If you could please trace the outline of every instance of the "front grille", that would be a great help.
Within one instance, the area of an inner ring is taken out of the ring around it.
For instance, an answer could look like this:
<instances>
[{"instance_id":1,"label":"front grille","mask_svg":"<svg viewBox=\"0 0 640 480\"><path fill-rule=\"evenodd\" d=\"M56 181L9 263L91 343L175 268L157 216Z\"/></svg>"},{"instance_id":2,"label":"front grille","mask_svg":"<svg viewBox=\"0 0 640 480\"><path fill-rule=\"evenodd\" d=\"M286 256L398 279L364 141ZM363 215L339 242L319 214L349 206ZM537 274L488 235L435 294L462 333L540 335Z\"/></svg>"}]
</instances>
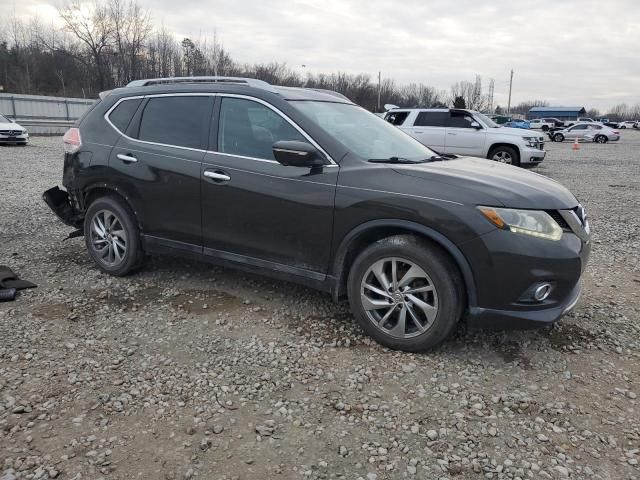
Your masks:
<instances>
[{"instance_id":1,"label":"front grille","mask_svg":"<svg viewBox=\"0 0 640 480\"><path fill-rule=\"evenodd\" d=\"M572 231L570 226L562 216L557 210L549 210L545 212L547 212L558 224L563 230L564 231Z\"/></svg>"},{"instance_id":2,"label":"front grille","mask_svg":"<svg viewBox=\"0 0 640 480\"><path fill-rule=\"evenodd\" d=\"M13 130L0 130L0 134L4 135L15 136L22 134L22 132L21 131Z\"/></svg>"}]
</instances>

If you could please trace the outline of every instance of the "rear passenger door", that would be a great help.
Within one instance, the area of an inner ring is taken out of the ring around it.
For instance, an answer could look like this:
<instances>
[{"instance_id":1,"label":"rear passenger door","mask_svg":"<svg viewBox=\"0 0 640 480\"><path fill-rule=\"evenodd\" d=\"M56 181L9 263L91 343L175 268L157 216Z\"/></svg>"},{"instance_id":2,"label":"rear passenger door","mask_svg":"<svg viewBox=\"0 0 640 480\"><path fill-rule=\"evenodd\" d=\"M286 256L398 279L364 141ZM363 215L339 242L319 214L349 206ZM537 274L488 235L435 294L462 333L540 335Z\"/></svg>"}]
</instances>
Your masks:
<instances>
[{"instance_id":1,"label":"rear passenger door","mask_svg":"<svg viewBox=\"0 0 640 480\"><path fill-rule=\"evenodd\" d=\"M112 183L116 184L131 204L141 225L145 241L166 246L201 252L202 246L200 180L202 162L207 145L214 97L206 95L185 95L173 94L140 98L135 100L139 105L135 114L112 151L109 162ZM119 105L109 114L110 122L117 121Z\"/></svg>"},{"instance_id":2,"label":"rear passenger door","mask_svg":"<svg viewBox=\"0 0 640 480\"><path fill-rule=\"evenodd\" d=\"M570 127L565 136L568 139L577 139L575 138L582 139L589 132L588 125L584 124L581 124Z\"/></svg>"},{"instance_id":3,"label":"rear passenger door","mask_svg":"<svg viewBox=\"0 0 640 480\"><path fill-rule=\"evenodd\" d=\"M440 153L444 153L445 144L446 124L448 112L444 111L439 111L433 112L427 111L423 111L417 113L411 127L404 126L401 128L413 137L425 145Z\"/></svg>"},{"instance_id":4,"label":"rear passenger door","mask_svg":"<svg viewBox=\"0 0 640 480\"><path fill-rule=\"evenodd\" d=\"M444 153L481 157L485 157L486 130L483 128L473 128L472 123L476 122L474 118L469 114L458 112L449 112L446 132L446 136Z\"/></svg>"}]
</instances>

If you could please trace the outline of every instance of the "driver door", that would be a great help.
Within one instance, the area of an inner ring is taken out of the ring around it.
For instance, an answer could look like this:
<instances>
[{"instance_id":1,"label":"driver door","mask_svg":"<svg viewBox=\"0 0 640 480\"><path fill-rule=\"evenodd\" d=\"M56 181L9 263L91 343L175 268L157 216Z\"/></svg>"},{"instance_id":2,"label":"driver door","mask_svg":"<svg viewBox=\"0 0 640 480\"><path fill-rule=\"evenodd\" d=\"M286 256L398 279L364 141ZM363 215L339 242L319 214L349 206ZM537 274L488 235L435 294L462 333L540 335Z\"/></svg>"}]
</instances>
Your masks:
<instances>
[{"instance_id":1,"label":"driver door","mask_svg":"<svg viewBox=\"0 0 640 480\"><path fill-rule=\"evenodd\" d=\"M478 129L473 127L472 123L476 122L471 115L454 112L450 112L446 132L444 153L453 154L481 157L484 157L484 148L486 140L486 130L482 128Z\"/></svg>"},{"instance_id":2,"label":"driver door","mask_svg":"<svg viewBox=\"0 0 640 480\"><path fill-rule=\"evenodd\" d=\"M216 105L210 147L203 160L201 180L202 202L202 225L204 253L242 263L314 278L327 272L332 233L334 200L339 167L335 165L314 168L306 167L283 166L274 159L272 148L273 143L283 140L310 141L300 128L267 103L259 99L219 96Z\"/></svg>"}]
</instances>

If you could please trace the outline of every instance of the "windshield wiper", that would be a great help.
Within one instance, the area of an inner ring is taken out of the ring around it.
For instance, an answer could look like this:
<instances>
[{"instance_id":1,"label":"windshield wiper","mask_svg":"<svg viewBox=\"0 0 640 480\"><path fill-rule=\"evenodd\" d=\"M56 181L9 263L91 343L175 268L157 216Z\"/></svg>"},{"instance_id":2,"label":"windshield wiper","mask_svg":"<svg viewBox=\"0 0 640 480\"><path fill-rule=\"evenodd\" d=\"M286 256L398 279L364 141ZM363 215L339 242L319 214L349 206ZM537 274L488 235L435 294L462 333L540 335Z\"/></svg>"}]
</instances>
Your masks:
<instances>
[{"instance_id":1,"label":"windshield wiper","mask_svg":"<svg viewBox=\"0 0 640 480\"><path fill-rule=\"evenodd\" d=\"M375 163L380 163L401 164L411 164L422 163L426 160L412 160L402 157L397 157L393 156L395 157L391 157L384 159L369 159L368 162Z\"/></svg>"}]
</instances>

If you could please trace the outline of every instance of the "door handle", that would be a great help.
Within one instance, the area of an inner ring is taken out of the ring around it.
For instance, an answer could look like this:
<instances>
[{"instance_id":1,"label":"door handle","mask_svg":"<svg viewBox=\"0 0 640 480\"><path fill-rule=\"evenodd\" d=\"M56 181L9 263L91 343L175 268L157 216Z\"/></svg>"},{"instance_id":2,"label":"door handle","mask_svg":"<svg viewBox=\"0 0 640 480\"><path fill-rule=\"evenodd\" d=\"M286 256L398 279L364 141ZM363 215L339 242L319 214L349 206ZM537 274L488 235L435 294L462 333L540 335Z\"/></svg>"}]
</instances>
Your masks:
<instances>
[{"instance_id":1,"label":"door handle","mask_svg":"<svg viewBox=\"0 0 640 480\"><path fill-rule=\"evenodd\" d=\"M117 158L125 163L135 163L137 162L137 158L129 154L117 154Z\"/></svg>"},{"instance_id":2,"label":"door handle","mask_svg":"<svg viewBox=\"0 0 640 480\"><path fill-rule=\"evenodd\" d=\"M414 131L414 133L419 134L425 133L422 131Z\"/></svg>"},{"instance_id":3,"label":"door handle","mask_svg":"<svg viewBox=\"0 0 640 480\"><path fill-rule=\"evenodd\" d=\"M219 183L226 182L230 180L231 178L230 176L221 171L215 171L205 170L204 172L204 176L213 180L214 182Z\"/></svg>"},{"instance_id":4,"label":"door handle","mask_svg":"<svg viewBox=\"0 0 640 480\"><path fill-rule=\"evenodd\" d=\"M456 134L457 133L449 132L446 134L455 136Z\"/></svg>"}]
</instances>

